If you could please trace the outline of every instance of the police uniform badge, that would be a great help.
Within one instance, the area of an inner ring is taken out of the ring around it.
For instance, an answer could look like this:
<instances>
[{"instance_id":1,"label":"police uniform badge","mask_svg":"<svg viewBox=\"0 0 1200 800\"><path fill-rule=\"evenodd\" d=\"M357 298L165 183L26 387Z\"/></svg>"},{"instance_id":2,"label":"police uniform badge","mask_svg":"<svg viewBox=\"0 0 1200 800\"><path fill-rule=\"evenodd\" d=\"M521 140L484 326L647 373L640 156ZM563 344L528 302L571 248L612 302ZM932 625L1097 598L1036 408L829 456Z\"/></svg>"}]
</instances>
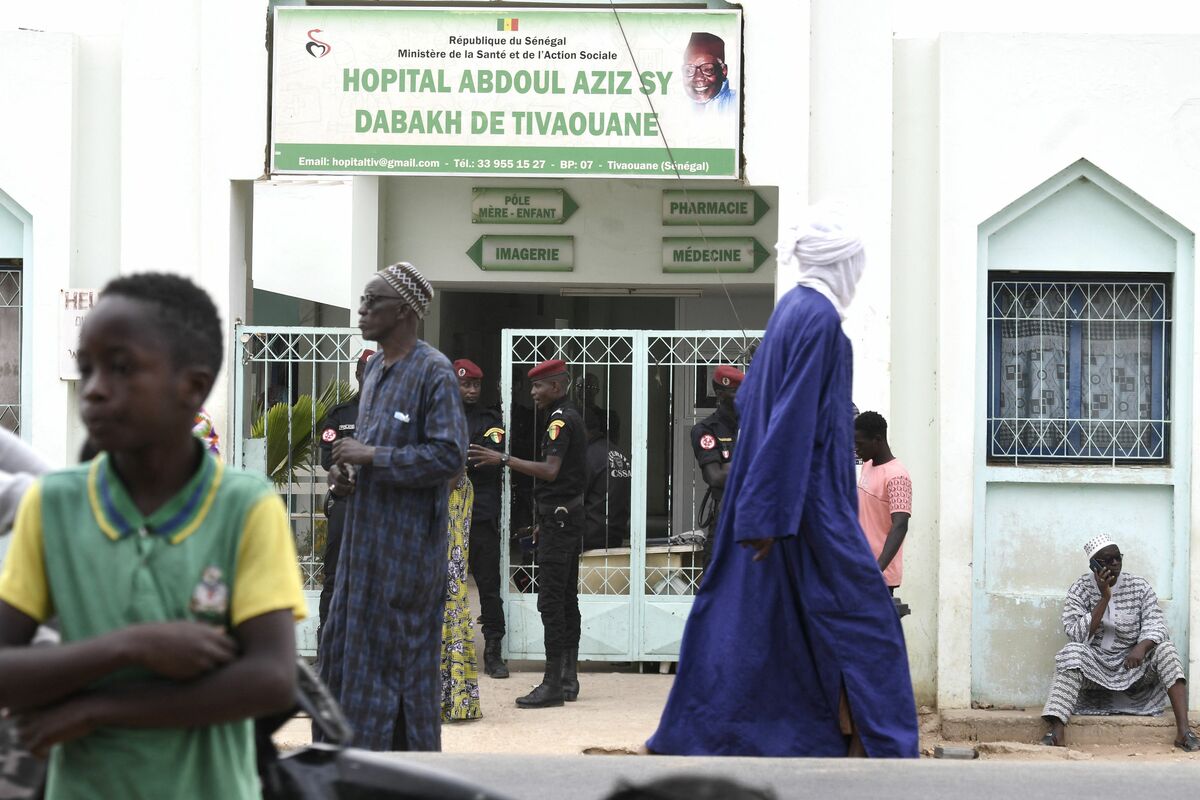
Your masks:
<instances>
[{"instance_id":1,"label":"police uniform badge","mask_svg":"<svg viewBox=\"0 0 1200 800\"><path fill-rule=\"evenodd\" d=\"M484 432L483 437L486 439L491 441L495 444L501 444L504 436L504 429L500 427L491 427Z\"/></svg>"},{"instance_id":2,"label":"police uniform badge","mask_svg":"<svg viewBox=\"0 0 1200 800\"><path fill-rule=\"evenodd\" d=\"M464 367L460 367L457 371L458 377L462 378L466 376L467 371Z\"/></svg>"},{"instance_id":3,"label":"police uniform badge","mask_svg":"<svg viewBox=\"0 0 1200 800\"><path fill-rule=\"evenodd\" d=\"M328 427L323 430L321 437L322 441L326 443L331 443L335 441L337 437L337 432L333 427Z\"/></svg>"},{"instance_id":4,"label":"police uniform badge","mask_svg":"<svg viewBox=\"0 0 1200 800\"><path fill-rule=\"evenodd\" d=\"M565 420L558 419L552 421L549 425L547 432L551 442L557 439L562 429L566 424Z\"/></svg>"},{"instance_id":5,"label":"police uniform badge","mask_svg":"<svg viewBox=\"0 0 1200 800\"><path fill-rule=\"evenodd\" d=\"M210 565L203 570L200 581L193 590L190 605L190 611L197 620L218 625L225 625L228 608L229 588L223 580L223 571L215 565Z\"/></svg>"},{"instance_id":6,"label":"police uniform badge","mask_svg":"<svg viewBox=\"0 0 1200 800\"><path fill-rule=\"evenodd\" d=\"M715 437L711 434L706 433L700 438L699 443L702 450L712 450L716 448L717 442Z\"/></svg>"}]
</instances>

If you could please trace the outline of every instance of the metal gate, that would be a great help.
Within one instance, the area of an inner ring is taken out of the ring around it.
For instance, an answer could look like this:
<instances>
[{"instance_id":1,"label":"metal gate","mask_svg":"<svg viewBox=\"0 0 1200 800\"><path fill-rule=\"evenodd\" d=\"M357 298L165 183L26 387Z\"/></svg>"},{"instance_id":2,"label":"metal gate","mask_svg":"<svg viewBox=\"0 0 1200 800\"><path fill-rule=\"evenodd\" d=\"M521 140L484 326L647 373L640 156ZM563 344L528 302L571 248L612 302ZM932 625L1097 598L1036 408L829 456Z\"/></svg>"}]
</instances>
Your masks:
<instances>
[{"instance_id":1,"label":"metal gate","mask_svg":"<svg viewBox=\"0 0 1200 800\"><path fill-rule=\"evenodd\" d=\"M354 369L363 344L358 328L271 327L238 325L235 330L235 356L231 365L234 393L232 436L234 464L267 474L274 482L288 510L297 551L309 617L297 627L297 651L303 655L315 655L318 603L323 577L322 562L327 526L323 511L327 475L320 462L316 429L330 408L353 397L358 388L353 381Z\"/></svg>"},{"instance_id":2,"label":"metal gate","mask_svg":"<svg viewBox=\"0 0 1200 800\"><path fill-rule=\"evenodd\" d=\"M582 623L580 657L590 660L637 660L664 661L677 660L684 624L702 573L696 521L705 487L696 468L690 441L690 427L716 407L711 388L712 371L721 364L745 365L763 333L759 331L504 330L501 393L510 446L515 455L533 457L542 429L529 396L528 368L548 358L561 358L568 363L574 383L574 398L583 413L603 419L613 448L629 458L631 476L627 533L618 539L612 532L626 530L625 520L613 520L614 503L604 503L600 526L610 538L604 546L585 549L581 557L579 586ZM501 531L510 531L509 546L502 551L503 571L508 577L502 590L507 619L506 647L511 658L539 658L544 655L543 632L536 606L537 568L525 529L531 522L531 483L506 469Z\"/></svg>"}]
</instances>

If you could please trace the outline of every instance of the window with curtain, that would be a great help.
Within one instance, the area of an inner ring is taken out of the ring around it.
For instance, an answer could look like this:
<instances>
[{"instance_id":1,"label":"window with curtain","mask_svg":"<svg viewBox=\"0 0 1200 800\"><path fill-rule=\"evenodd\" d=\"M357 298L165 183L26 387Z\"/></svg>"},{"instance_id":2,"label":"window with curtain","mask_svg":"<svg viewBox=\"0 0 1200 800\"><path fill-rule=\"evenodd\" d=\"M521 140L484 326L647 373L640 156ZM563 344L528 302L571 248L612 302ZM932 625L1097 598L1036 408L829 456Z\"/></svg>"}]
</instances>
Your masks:
<instances>
[{"instance_id":1,"label":"window with curtain","mask_svg":"<svg viewBox=\"0 0 1200 800\"><path fill-rule=\"evenodd\" d=\"M1170 420L1169 383L1171 320L1170 283L1161 276L1106 275L1099 277L1070 274L1013 278L1013 274L993 274L989 281L988 457L990 462L1163 463L1168 461Z\"/></svg>"}]
</instances>

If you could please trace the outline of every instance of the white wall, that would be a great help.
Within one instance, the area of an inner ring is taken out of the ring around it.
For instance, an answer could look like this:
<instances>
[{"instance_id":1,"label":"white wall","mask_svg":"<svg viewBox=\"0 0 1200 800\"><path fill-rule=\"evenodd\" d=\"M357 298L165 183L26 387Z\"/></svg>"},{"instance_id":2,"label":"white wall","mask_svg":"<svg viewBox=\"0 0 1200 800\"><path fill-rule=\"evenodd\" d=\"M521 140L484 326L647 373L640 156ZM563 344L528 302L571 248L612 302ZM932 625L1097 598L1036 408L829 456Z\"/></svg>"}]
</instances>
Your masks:
<instances>
[{"instance_id":1,"label":"white wall","mask_svg":"<svg viewBox=\"0 0 1200 800\"><path fill-rule=\"evenodd\" d=\"M979 322L978 226L993 214L1078 159L1084 157L1194 232L1200 222L1200 167L1189 99L1200 96L1200 73L1195 68L1200 51L1200 38L1189 36L1094 36L950 34L941 37L939 75L939 186L937 316L941 335L928 343L938 348L940 519L939 703L944 707L966 707L970 701L970 650L972 537L980 498L976 497L977 429L984 405L978 392ZM1200 545L1194 533L1191 550L1194 597ZM1191 628L1200 631L1194 603ZM1193 635L1192 670L1198 666ZM1199 492L1192 482L1193 509Z\"/></svg>"},{"instance_id":2,"label":"white wall","mask_svg":"<svg viewBox=\"0 0 1200 800\"><path fill-rule=\"evenodd\" d=\"M33 370L32 364L56 364L58 288L96 288L121 273L154 269L186 273L210 291L228 324L236 314L241 295L231 301L229 276L243 269L244 256L231 239L231 211L249 215L248 203L234 204L230 181L254 179L263 173L266 137L265 1L193 0L166 4L139 0L102 3L60 0L5 4L0 10L0 75L6 88L5 113L22 123L0 129L0 187L32 215L33 257L26 264L29 343L27 350L27 432L36 447L54 461L72 460L82 437L73 385L59 380L55 369ZM207 405L223 431L229 387L224 370Z\"/></svg>"}]
</instances>

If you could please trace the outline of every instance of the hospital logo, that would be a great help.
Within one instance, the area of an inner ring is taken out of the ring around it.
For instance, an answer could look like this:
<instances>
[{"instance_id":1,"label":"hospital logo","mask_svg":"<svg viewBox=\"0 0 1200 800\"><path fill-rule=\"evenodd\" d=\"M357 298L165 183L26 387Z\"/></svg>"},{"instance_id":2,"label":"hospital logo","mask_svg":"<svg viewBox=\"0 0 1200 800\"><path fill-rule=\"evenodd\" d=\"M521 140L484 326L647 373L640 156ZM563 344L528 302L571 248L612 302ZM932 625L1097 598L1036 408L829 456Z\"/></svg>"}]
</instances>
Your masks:
<instances>
[{"instance_id":1,"label":"hospital logo","mask_svg":"<svg viewBox=\"0 0 1200 800\"><path fill-rule=\"evenodd\" d=\"M322 33L322 29L313 29L306 32L310 41L304 46L309 55L315 58L322 58L330 53L332 49L331 45L317 39L313 34Z\"/></svg>"}]
</instances>

